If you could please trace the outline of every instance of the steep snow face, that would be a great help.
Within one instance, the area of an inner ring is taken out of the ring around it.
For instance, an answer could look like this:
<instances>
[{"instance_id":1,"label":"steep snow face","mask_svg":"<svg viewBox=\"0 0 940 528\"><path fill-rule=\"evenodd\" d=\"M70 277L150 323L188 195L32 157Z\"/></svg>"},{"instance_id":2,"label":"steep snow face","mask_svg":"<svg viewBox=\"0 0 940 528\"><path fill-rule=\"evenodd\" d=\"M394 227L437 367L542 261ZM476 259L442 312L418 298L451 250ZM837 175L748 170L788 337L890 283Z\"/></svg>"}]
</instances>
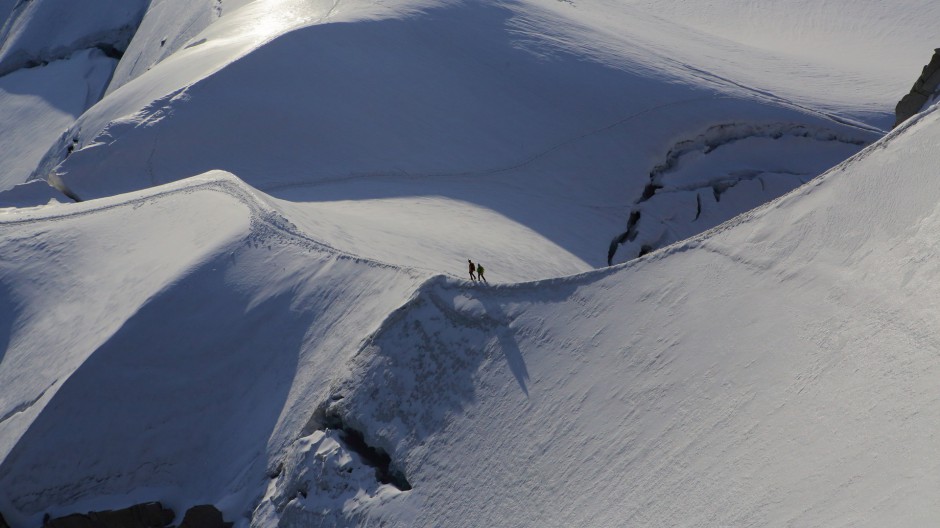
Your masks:
<instances>
[{"instance_id":1,"label":"steep snow face","mask_svg":"<svg viewBox=\"0 0 940 528\"><path fill-rule=\"evenodd\" d=\"M142 17L149 0L35 0L15 3L0 31L0 75L29 65L67 58L74 52L84 49L98 47L125 49Z\"/></svg>"},{"instance_id":2,"label":"steep snow face","mask_svg":"<svg viewBox=\"0 0 940 528\"><path fill-rule=\"evenodd\" d=\"M68 58L50 63L44 66L18 70L0 77L0 130L0 150L6 154L0 157L0 192L28 180L47 151L57 142L69 144L71 140L66 134L76 118L101 98L117 60L106 57L101 51L94 49L77 52Z\"/></svg>"},{"instance_id":3,"label":"steep snow face","mask_svg":"<svg viewBox=\"0 0 940 528\"><path fill-rule=\"evenodd\" d=\"M627 265L577 277L481 289L453 280L431 280L410 303L391 316L355 359L349 378L335 386L323 412L361 431L368 443L388 452L414 488L396 498L347 512L347 522L405 526L492 526L835 525L875 526L928 524L940 514L932 495L938 484L936 377L940 374L937 300L940 244L940 189L934 184L940 113L933 111L796 192L706 234ZM295 520L341 515L323 499L312 508L310 499L283 504L279 515L263 501L256 526L300 526Z\"/></svg>"},{"instance_id":4,"label":"steep snow face","mask_svg":"<svg viewBox=\"0 0 940 528\"><path fill-rule=\"evenodd\" d=\"M650 171L649 181L642 194L636 201L625 231L612 242L609 253L609 262L627 260L691 236L768 201L771 196L779 196L815 177L820 166L834 165L852 155L865 141L858 135L838 135L830 130L785 123L728 123L713 126L699 135L676 143L660 163ZM793 152L799 152L801 157L793 157Z\"/></svg>"},{"instance_id":5,"label":"steep snow face","mask_svg":"<svg viewBox=\"0 0 940 528\"><path fill-rule=\"evenodd\" d=\"M0 371L0 510L13 525L35 525L46 511L53 516L145 500L163 500L178 512L200 501L220 504L229 519L239 518L262 496L284 446L296 439L325 394L328 383L363 338L408 297L422 279L420 274L342 254L313 240L257 198L233 176L215 173L170 187L93 203L10 212L0 215L0 296L0 343L4 344Z\"/></svg>"},{"instance_id":6,"label":"steep snow face","mask_svg":"<svg viewBox=\"0 0 940 528\"><path fill-rule=\"evenodd\" d=\"M148 70L154 65L177 51L220 17L250 2L250 0L228 0L224 3L219 0L166 0L151 4L119 64L109 88L109 92L113 91ZM271 6L272 10L282 9L284 6Z\"/></svg>"}]
</instances>

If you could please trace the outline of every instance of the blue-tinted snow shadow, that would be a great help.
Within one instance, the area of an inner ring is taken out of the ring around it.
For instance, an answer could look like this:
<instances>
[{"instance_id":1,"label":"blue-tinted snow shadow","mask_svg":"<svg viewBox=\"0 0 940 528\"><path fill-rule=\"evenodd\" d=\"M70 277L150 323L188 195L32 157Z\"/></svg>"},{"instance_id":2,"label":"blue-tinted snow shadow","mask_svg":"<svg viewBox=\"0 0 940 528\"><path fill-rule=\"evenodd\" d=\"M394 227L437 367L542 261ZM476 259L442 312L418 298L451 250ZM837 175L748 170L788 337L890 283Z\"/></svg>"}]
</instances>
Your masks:
<instances>
[{"instance_id":1,"label":"blue-tinted snow shadow","mask_svg":"<svg viewBox=\"0 0 940 528\"><path fill-rule=\"evenodd\" d=\"M82 55L81 50L74 55L62 59L39 63L31 60L25 66L0 76L0 92L21 96L28 96L35 101L41 101L47 105L77 118L82 112L100 100L104 93L111 75L119 62L115 59L106 59L100 51L95 51L87 58Z\"/></svg>"},{"instance_id":2,"label":"blue-tinted snow shadow","mask_svg":"<svg viewBox=\"0 0 940 528\"><path fill-rule=\"evenodd\" d=\"M286 294L252 305L250 295L225 283L223 259L211 262L149 301L79 367L55 394L0 466L0 489L24 515L68 514L68 505L87 497L113 496L115 501L137 488L164 489L198 500L216 501L235 480L248 477L263 478L266 446L287 398L309 322L291 308Z\"/></svg>"},{"instance_id":3,"label":"blue-tinted snow shadow","mask_svg":"<svg viewBox=\"0 0 940 528\"><path fill-rule=\"evenodd\" d=\"M251 185L279 198L301 202L437 195L478 204L525 225L588 263L604 265L609 239L624 227L627 214L597 228L599 244L586 244L584 231L571 228L602 217L588 212L624 206L648 184L648 167L631 168L639 152L645 164L649 154L632 140L650 108L679 99L714 96L712 92L670 82L558 49L553 39L530 28L510 3L455 2L419 14L392 19L313 25L278 37L186 89L186 96L144 109L162 114L152 127L137 127L135 122L112 126L108 132L123 147L84 149L73 154L62 168L67 185L85 199L177 180L214 169L228 170ZM283 185L351 179L350 185L305 189ZM119 163L121 179L109 177L100 167ZM563 220L574 202L586 217ZM439 175L455 185L436 184ZM400 185L411 177L416 185ZM399 185L380 185L386 179Z\"/></svg>"},{"instance_id":4,"label":"blue-tinted snow shadow","mask_svg":"<svg viewBox=\"0 0 940 528\"><path fill-rule=\"evenodd\" d=\"M500 333L497 338L500 348L504 355L509 368L526 397L529 397L528 385L529 375L524 358L514 338L506 333Z\"/></svg>"},{"instance_id":5,"label":"blue-tinted snow shadow","mask_svg":"<svg viewBox=\"0 0 940 528\"><path fill-rule=\"evenodd\" d=\"M653 165L649 154L659 146L650 121L665 121L659 128L679 128L665 112L686 112L723 101L710 89L678 83L631 65L579 55L555 47L548 28L533 29L523 15L507 5L470 2L431 10L418 17L305 28L251 54L251 67L265 69L261 77L272 80L271 92L309 106L311 126L296 150L308 156L305 174L257 174L256 164L230 168L242 178L276 198L296 202L326 202L438 197L483 207L528 228L594 267L605 267L610 241L625 229L633 202L643 194ZM316 57L298 58L304 66L282 64L293 48L318 49ZM293 88L304 75L297 70L330 72ZM249 75L237 65L222 74L240 78ZM766 105L741 99L737 107ZM329 108L320 107L320 99L332 102ZM286 151L280 139L274 149ZM290 159L292 152L273 159Z\"/></svg>"},{"instance_id":6,"label":"blue-tinted snow shadow","mask_svg":"<svg viewBox=\"0 0 940 528\"><path fill-rule=\"evenodd\" d=\"M15 323L19 318L19 306L15 301L11 289L4 282L0 281L0 365L2 365L4 358L7 354ZM0 416L4 413L0 408Z\"/></svg>"},{"instance_id":7,"label":"blue-tinted snow shadow","mask_svg":"<svg viewBox=\"0 0 940 528\"><path fill-rule=\"evenodd\" d=\"M343 422L362 428L370 445L378 445L396 458L395 450L403 447L402 440L407 438L419 444L448 425L455 416L471 411L481 399L481 392L502 391L498 385L510 380L527 400L530 394L530 376L525 356L520 347L505 308L515 290L482 288L440 277L427 283L411 301L389 316L353 362L355 367L346 381L336 387L333 395L335 400L328 412L341 416ZM569 297L578 287L568 281L548 286L539 296L544 303ZM457 298L462 298L461 309L454 303ZM504 376L507 368L511 376Z\"/></svg>"},{"instance_id":8,"label":"blue-tinted snow shadow","mask_svg":"<svg viewBox=\"0 0 940 528\"><path fill-rule=\"evenodd\" d=\"M323 130L334 138L313 131L299 150L307 153L312 174L278 175L282 179L313 183L309 186L263 182L251 174L252 167L231 167L235 173L274 197L295 202L318 202L435 196L482 206L529 228L591 265L604 266L608 241L625 225L631 197L640 195L648 180L648 166L625 171L635 154L632 138L645 110L667 100L712 96L710 92L669 83L558 50L530 35L520 35L511 28L518 13L497 4L471 3L427 12L423 17L311 28L284 37L278 47L300 46L333 55L331 79L318 79L305 86L297 99L317 95L347 107L342 117L335 108L310 119L335 125ZM350 96L351 102L343 102L343 84L359 81L378 85L366 98ZM254 53L265 56L272 77L284 77L289 68L272 69L279 59L274 49L263 49ZM402 61L395 51L415 41L423 42L414 60ZM602 231L596 244L587 244L585 231L571 227L587 223ZM334 151L347 152L348 163L335 161L335 155L322 155L323 145L330 145ZM357 104L380 110L365 117L366 126L359 125ZM289 96L293 79L280 79L273 91ZM607 113L583 101L606 99ZM623 219L603 213L623 206ZM324 69L322 59L309 65L312 71ZM460 44L472 41L476 47L469 53ZM635 93L656 94L654 99L634 97ZM609 126L636 113L637 119Z\"/></svg>"}]
</instances>

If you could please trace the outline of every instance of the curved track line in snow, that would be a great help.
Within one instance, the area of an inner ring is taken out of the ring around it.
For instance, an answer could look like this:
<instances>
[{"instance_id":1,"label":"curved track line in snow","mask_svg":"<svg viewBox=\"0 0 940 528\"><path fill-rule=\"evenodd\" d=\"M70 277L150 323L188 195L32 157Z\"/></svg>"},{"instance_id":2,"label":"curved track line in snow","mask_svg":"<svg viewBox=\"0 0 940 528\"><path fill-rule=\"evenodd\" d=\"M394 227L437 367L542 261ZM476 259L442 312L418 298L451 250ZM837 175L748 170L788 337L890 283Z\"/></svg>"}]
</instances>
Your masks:
<instances>
[{"instance_id":1,"label":"curved track line in snow","mask_svg":"<svg viewBox=\"0 0 940 528\"><path fill-rule=\"evenodd\" d=\"M259 188L265 192L283 190L292 188L311 187L355 180L376 178L397 175L406 178L418 179L435 177L456 177L490 175L511 171L525 167L540 159L587 138L600 134L655 111L670 107L707 100L734 99L730 96L715 95L674 101L645 109L622 118L612 123L590 131L582 133L559 142L512 164L496 167L458 171L430 173L412 173L404 171L390 172L376 172L364 174L356 174L319 180L311 182L305 181L275 183Z\"/></svg>"},{"instance_id":2,"label":"curved track line in snow","mask_svg":"<svg viewBox=\"0 0 940 528\"><path fill-rule=\"evenodd\" d=\"M251 228L250 240L264 239L269 236L274 236L300 245L308 250L323 252L359 263L391 269L406 271L416 277L435 273L432 271L414 267L404 267L346 252L315 239L304 233L278 211L264 203L249 186L230 173L218 173L195 177L168 184L164 187L131 193L132 199L123 194L124 199L115 203L114 198L108 198L68 205L72 208L79 208L83 210L58 213L25 213L26 218L5 219L0 214L0 227L47 222L54 222L93 214L122 207L135 207L162 197L208 190L225 194L234 198L249 209Z\"/></svg>"},{"instance_id":3,"label":"curved track line in snow","mask_svg":"<svg viewBox=\"0 0 940 528\"><path fill-rule=\"evenodd\" d=\"M777 95L769 91L758 89L688 64L672 60L682 69L685 69L701 79L720 86L732 86L738 88L755 97L804 112L820 115L837 123L862 130L883 135L889 131L826 112L809 108Z\"/></svg>"},{"instance_id":4,"label":"curved track line in snow","mask_svg":"<svg viewBox=\"0 0 940 528\"><path fill-rule=\"evenodd\" d=\"M641 257L607 267L566 276L512 283L500 283L485 286L488 294L494 294L543 290L547 287L580 286L586 281L593 282L627 269L645 265L666 258L671 255L697 249L710 250L708 245L709 240L722 233L737 226L754 220L787 202L813 192L815 188L825 184L832 175L843 172L856 163L866 158L876 150L885 148L888 142L907 129L914 126L929 114L940 109L940 104L912 118L880 139L864 148L859 152L816 177L806 184L709 229L687 238L657 249ZM416 292L417 296L427 288L438 287L450 291L473 291L467 288L467 281L439 274L429 278Z\"/></svg>"}]
</instances>

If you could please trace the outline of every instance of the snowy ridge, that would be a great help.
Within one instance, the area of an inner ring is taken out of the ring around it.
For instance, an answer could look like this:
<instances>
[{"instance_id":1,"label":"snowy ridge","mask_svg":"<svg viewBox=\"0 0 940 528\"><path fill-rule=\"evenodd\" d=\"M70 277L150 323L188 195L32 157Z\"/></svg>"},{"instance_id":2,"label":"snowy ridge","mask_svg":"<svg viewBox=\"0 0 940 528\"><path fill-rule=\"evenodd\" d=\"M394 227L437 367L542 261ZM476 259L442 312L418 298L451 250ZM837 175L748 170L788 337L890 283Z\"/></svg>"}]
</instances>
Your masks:
<instances>
[{"instance_id":1,"label":"snowy ridge","mask_svg":"<svg viewBox=\"0 0 940 528\"><path fill-rule=\"evenodd\" d=\"M0 166L19 163L85 203L57 203L40 180L1 194L0 220L0 513L16 528L61 515L159 500L179 513L196 504L215 504L238 528L310 526L921 526L940 518L933 492L940 485L935 438L940 345L940 190L935 181L940 118L935 106L877 141L933 33L940 6L875 0L712 2L708 12L672 0L509 0L504 2L323 0L166 0L150 4L104 98L87 111L62 102L78 93L86 106L112 64L93 53L0 77L0 109L35 107L36 119L17 119L14 135L26 162L0 154ZM84 2L0 0L0 16L24 9L6 28L0 50L54 49L127 23L127 10L80 10ZM39 80L67 70L74 83L58 91L38 90ZM486 266L489 285L463 280L469 259ZM47 106L28 103L36 92Z\"/></svg>"},{"instance_id":2,"label":"snowy ridge","mask_svg":"<svg viewBox=\"0 0 940 528\"><path fill-rule=\"evenodd\" d=\"M332 388L324 412L363 432L367 442L388 452L414 487L406 493L347 519L351 526L379 519L390 525L511 525L521 517L527 525L793 524L917 525L938 515L921 483L935 481L935 448L923 428L935 423L933 380L940 338L925 329L937 327L935 286L926 286L940 269L923 258L937 252L937 192L924 197L910 192L932 177L931 160L894 157L932 143L940 131L935 111L807 185L771 204L699 236L623 266L561 279L486 288L436 276L408 303L390 316L354 357L349 377ZM256 525L298 526L304 510L337 513L309 499L281 506L281 517L257 516ZM853 225L851 218L867 219L865 231L828 228ZM894 208L876 208L872 200L905 208L901 219ZM793 229L784 232L774 229L783 222ZM903 299L889 295L900 287Z\"/></svg>"},{"instance_id":3,"label":"snowy ridge","mask_svg":"<svg viewBox=\"0 0 940 528\"><path fill-rule=\"evenodd\" d=\"M36 176L53 171L78 198L90 199L157 185L218 168L233 172L251 185L284 200L320 206L348 200L363 208L362 217L382 218L389 199L446 197L455 215L477 220L480 207L512 221L487 218L480 231L529 231L512 237L555 249L561 261L509 280L524 280L583 271L606 264L611 239L628 230L631 207L648 183L648 175L666 149L695 130L705 130L731 121L758 128L761 123L788 123L870 141L877 135L727 82L720 86L693 84L688 69L657 71L662 53L640 60L630 42L616 41L620 56L595 57L578 48L560 51L554 33L579 27L584 39L605 39L604 35L578 24L575 12L543 12L544 4L430 3L425 11L384 12L355 2L338 6L321 2L285 21L267 12L263 31L245 31L263 9L252 4L220 17L187 45L115 91L79 120L77 150L62 161L70 143L63 142L46 158ZM625 250L622 259L635 257L641 246L665 244L707 228L801 183L799 178L784 178L762 190L741 187L690 226L691 218L665 219L671 233L664 236L659 222L643 222L636 250ZM805 180L854 152L849 147L783 141L777 148L779 158L806 160L797 167ZM386 244L359 244L354 253L377 251L373 258L406 266L446 269L388 256ZM513 249L510 244L490 249L475 240L462 252L492 262ZM434 245L446 246L453 233L434 233ZM695 177L716 177L699 173L714 167L689 168ZM406 229L395 234L425 239ZM508 270L513 263L503 260L498 267ZM270 116L277 116L277 126L266 123ZM671 195L661 207L673 207ZM520 212L518 202L533 205ZM423 225L441 221L429 216ZM566 209L567 220L555 213Z\"/></svg>"},{"instance_id":4,"label":"snowy ridge","mask_svg":"<svg viewBox=\"0 0 940 528\"><path fill-rule=\"evenodd\" d=\"M4 387L3 414L2 511L10 522L29 524L47 512L59 515L116 501L163 500L180 510L201 500L221 504L229 517L239 517L262 493L270 458L299 434L307 419L301 408L315 408L330 377L365 334L408 295L421 274L343 254L304 235L230 175L215 173L160 189L88 203L18 213L2 222L5 254L13 255L0 273L5 306L14 307L0 336L9 341L0 375ZM37 290L23 261L57 262L71 273L52 279ZM35 349L63 351L55 363L37 368L44 357L28 354ZM110 264L90 270L85 262L90 254L111 256ZM84 411L104 405L112 409L107 416L89 415ZM180 450L175 437L200 439ZM359 323L345 329L335 328L339 321ZM112 428L112 420L126 425L120 432ZM53 434L65 426L70 435ZM191 339L197 327L204 337Z\"/></svg>"}]
</instances>

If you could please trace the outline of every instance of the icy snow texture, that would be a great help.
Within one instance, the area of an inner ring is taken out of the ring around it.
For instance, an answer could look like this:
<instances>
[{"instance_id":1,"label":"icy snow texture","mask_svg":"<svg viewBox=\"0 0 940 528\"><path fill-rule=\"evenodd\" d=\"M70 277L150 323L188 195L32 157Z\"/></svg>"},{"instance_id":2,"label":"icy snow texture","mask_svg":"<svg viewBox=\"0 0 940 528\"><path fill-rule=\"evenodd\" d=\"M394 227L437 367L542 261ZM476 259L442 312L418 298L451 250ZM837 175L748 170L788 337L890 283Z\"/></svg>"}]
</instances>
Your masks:
<instances>
[{"instance_id":1,"label":"icy snow texture","mask_svg":"<svg viewBox=\"0 0 940 528\"><path fill-rule=\"evenodd\" d=\"M223 3L219 0L164 0L152 3L147 11L114 74L109 90L113 91L132 79L147 71L157 63L176 52L221 16L249 2L249 0L227 0ZM270 9L274 11L284 7L271 5Z\"/></svg>"}]
</instances>

